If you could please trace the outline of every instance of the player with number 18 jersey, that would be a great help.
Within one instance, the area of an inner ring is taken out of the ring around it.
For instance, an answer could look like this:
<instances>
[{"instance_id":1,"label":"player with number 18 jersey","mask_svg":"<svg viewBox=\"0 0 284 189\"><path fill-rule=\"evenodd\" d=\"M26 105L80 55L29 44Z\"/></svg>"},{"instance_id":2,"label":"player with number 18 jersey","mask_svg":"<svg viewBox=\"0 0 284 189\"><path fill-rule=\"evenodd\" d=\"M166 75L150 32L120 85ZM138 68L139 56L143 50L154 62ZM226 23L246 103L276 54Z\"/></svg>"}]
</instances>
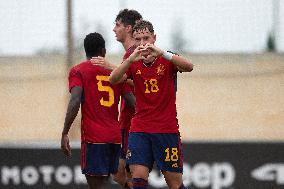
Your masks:
<instances>
[{"instance_id":1,"label":"player with number 18 jersey","mask_svg":"<svg viewBox=\"0 0 284 189\"><path fill-rule=\"evenodd\" d=\"M142 60L136 62L131 65L127 72L128 77L132 78L135 86L136 104L136 113L132 121L130 132L160 133L178 133L178 125L176 117L176 102L175 79L174 75L177 73L177 67L172 63L162 57L158 57L151 65L146 65Z\"/></svg>"}]
</instances>

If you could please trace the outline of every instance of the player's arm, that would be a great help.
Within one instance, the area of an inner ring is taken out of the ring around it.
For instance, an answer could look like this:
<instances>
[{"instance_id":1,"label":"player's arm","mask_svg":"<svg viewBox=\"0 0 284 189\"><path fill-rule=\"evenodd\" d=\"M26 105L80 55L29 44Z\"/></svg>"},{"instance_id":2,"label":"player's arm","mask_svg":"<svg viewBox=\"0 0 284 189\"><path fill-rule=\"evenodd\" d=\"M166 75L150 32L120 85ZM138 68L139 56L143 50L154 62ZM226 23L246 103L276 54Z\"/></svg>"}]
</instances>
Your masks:
<instances>
[{"instance_id":1,"label":"player's arm","mask_svg":"<svg viewBox=\"0 0 284 189\"><path fill-rule=\"evenodd\" d=\"M163 51L163 57L167 57L168 55L169 60L176 65L179 71L184 72L191 72L193 69L194 65L188 60L184 57L180 55L173 54L169 52ZM170 57L171 55L171 59Z\"/></svg>"},{"instance_id":2,"label":"player's arm","mask_svg":"<svg viewBox=\"0 0 284 189\"><path fill-rule=\"evenodd\" d=\"M97 65L109 70L114 70L117 66L113 64L106 60L106 58L99 56L97 57L92 57L92 59L90 61L95 65Z\"/></svg>"},{"instance_id":3,"label":"player's arm","mask_svg":"<svg viewBox=\"0 0 284 189\"><path fill-rule=\"evenodd\" d=\"M126 72L132 63L132 59L131 61L128 57L125 61L112 71L110 75L109 80L111 84L115 84L120 83L126 80L127 78Z\"/></svg>"},{"instance_id":4,"label":"player's arm","mask_svg":"<svg viewBox=\"0 0 284 189\"><path fill-rule=\"evenodd\" d=\"M126 105L134 109L135 109L136 102L136 98L132 92L130 92L123 95L124 100L125 98Z\"/></svg>"},{"instance_id":5,"label":"player's arm","mask_svg":"<svg viewBox=\"0 0 284 189\"><path fill-rule=\"evenodd\" d=\"M92 57L92 59L90 60L92 63L92 64L103 67L104 68L109 70L113 70L118 67L116 65L111 63L108 61L103 57L97 56L99 57ZM131 79L127 79L126 82L131 85L133 86L134 85L132 80Z\"/></svg>"},{"instance_id":6,"label":"player's arm","mask_svg":"<svg viewBox=\"0 0 284 189\"><path fill-rule=\"evenodd\" d=\"M170 61L177 66L178 70L184 72L191 72L193 69L193 64L188 60L185 57L178 55L165 51L162 50L152 44L146 44L146 48L150 48L152 50L153 54L153 55L157 57L162 56L166 59Z\"/></svg>"},{"instance_id":7,"label":"player's arm","mask_svg":"<svg viewBox=\"0 0 284 189\"><path fill-rule=\"evenodd\" d=\"M63 128L61 140L61 148L65 155L66 154L67 156L71 156L71 149L70 147L68 133L70 129L72 124L76 117L78 113L80 106L82 94L82 88L78 86L76 86L71 89L71 95L68 106L65 118L64 126Z\"/></svg>"},{"instance_id":8,"label":"player's arm","mask_svg":"<svg viewBox=\"0 0 284 189\"><path fill-rule=\"evenodd\" d=\"M128 69L132 63L139 60L143 58L140 54L144 49L145 51L145 47L141 45L142 46L138 46L130 56L121 63L123 64L121 64L111 72L109 79L110 83L112 84L116 84L126 80L127 78L127 77L126 73Z\"/></svg>"}]
</instances>

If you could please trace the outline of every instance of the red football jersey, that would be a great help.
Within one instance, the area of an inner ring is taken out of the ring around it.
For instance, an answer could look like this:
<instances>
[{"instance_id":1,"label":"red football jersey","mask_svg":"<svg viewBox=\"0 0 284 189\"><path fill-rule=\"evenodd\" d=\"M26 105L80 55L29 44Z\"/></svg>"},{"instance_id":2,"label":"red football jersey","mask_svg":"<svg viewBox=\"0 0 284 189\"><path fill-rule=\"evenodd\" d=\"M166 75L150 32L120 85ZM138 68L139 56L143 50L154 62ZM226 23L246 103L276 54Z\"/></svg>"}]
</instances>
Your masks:
<instances>
[{"instance_id":1,"label":"red football jersey","mask_svg":"<svg viewBox=\"0 0 284 189\"><path fill-rule=\"evenodd\" d=\"M153 64L149 66L144 65L143 61L138 61L133 63L129 68L127 72L128 77L132 78L134 83L135 88L136 102L136 112L132 120L130 132L162 133L178 133L178 125L176 117L176 106L175 75L177 71L177 67L172 63L168 61L162 57L160 57L155 60Z\"/></svg>"},{"instance_id":2,"label":"red football jersey","mask_svg":"<svg viewBox=\"0 0 284 189\"><path fill-rule=\"evenodd\" d=\"M131 122L131 120L133 117L135 112L134 108L127 106L125 101L122 97L120 111L119 121L119 124L121 129L125 129L127 132L130 128ZM125 94L128 92L132 92L134 95L134 86L129 85L131 84L124 83L123 89ZM123 60L127 59L135 49L135 47L133 46L126 51L124 55Z\"/></svg>"},{"instance_id":3,"label":"red football jersey","mask_svg":"<svg viewBox=\"0 0 284 189\"><path fill-rule=\"evenodd\" d=\"M121 143L121 135L118 122L118 105L120 96L122 92L122 84L116 85L111 85L109 82L109 76L111 71L98 66L93 65L90 61L85 61L76 66L71 69L69 76L69 89L71 90L73 87L78 86L82 87L83 93L81 104L81 111L82 115L81 126L81 140L85 142L96 143Z\"/></svg>"}]
</instances>

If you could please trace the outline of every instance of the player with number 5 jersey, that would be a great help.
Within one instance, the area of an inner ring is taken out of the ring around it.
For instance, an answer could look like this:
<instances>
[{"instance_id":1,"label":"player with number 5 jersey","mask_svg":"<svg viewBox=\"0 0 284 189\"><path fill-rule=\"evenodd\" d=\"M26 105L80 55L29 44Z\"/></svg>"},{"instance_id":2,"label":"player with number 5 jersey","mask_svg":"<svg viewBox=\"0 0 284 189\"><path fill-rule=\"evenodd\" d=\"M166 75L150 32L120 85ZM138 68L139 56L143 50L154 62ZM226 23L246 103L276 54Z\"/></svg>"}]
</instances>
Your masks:
<instances>
[{"instance_id":1,"label":"player with number 5 jersey","mask_svg":"<svg viewBox=\"0 0 284 189\"><path fill-rule=\"evenodd\" d=\"M118 110L117 105L119 102L122 86L120 85L116 85L112 86L109 82L109 78L110 70L105 69L102 67L94 65L88 60L72 68L69 75L69 90L76 86L80 86L84 89L83 94L81 101L82 106L81 109L82 115L81 138L83 142L96 143L121 143L121 135L117 119L118 119Z\"/></svg>"},{"instance_id":2,"label":"player with number 5 jersey","mask_svg":"<svg viewBox=\"0 0 284 189\"><path fill-rule=\"evenodd\" d=\"M82 173L85 174L90 189L97 189L106 188L106 182L109 175L117 173L120 151L121 136L118 118L118 106L120 97L122 94L129 104L135 105L135 98L132 93L123 93L123 84L115 85L110 84L109 77L111 71L100 66L92 64L90 60L93 57L97 57L101 61L105 61L104 57L106 52L104 38L98 33L89 33L84 40L84 44L87 60L73 67L70 72L69 77L69 89L71 96L68 106L61 138L61 148L66 155L71 156L71 151L68 134L70 128L78 112L81 104L81 163Z\"/></svg>"}]
</instances>

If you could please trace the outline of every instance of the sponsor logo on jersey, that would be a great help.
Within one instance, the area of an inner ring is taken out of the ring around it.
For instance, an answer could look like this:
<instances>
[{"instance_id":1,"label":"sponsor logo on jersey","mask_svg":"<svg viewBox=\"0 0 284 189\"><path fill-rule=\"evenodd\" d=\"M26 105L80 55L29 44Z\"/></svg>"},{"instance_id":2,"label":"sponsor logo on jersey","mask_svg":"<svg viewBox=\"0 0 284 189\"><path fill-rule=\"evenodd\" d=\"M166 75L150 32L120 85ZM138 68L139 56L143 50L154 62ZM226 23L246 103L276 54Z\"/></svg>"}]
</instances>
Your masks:
<instances>
[{"instance_id":1,"label":"sponsor logo on jersey","mask_svg":"<svg viewBox=\"0 0 284 189\"><path fill-rule=\"evenodd\" d=\"M179 166L177 165L179 164L176 163L172 164L172 166L173 168L177 168Z\"/></svg>"}]
</instances>

